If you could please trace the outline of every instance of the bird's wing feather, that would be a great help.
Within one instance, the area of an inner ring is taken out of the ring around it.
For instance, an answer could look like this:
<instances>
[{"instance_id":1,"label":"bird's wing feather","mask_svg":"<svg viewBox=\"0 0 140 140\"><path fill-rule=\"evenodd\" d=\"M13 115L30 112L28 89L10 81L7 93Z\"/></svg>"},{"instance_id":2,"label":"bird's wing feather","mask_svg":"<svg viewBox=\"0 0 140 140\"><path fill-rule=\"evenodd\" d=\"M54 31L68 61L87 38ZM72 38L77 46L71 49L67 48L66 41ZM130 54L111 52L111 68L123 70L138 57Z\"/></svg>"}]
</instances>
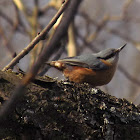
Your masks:
<instances>
[{"instance_id":1,"label":"bird's wing feather","mask_svg":"<svg viewBox=\"0 0 140 140\"><path fill-rule=\"evenodd\" d=\"M89 68L89 65L85 63L80 61L77 59L61 59L63 60L59 60L59 61L64 63L68 65L75 66L84 67Z\"/></svg>"},{"instance_id":2,"label":"bird's wing feather","mask_svg":"<svg viewBox=\"0 0 140 140\"><path fill-rule=\"evenodd\" d=\"M103 70L108 69L108 66L103 63L100 59L96 58L94 58L93 62L91 61L87 62L89 61L82 59L84 60L81 60L75 57L70 57L72 58L68 58L59 60L59 61L68 65L75 66L77 66L87 68L94 70Z\"/></svg>"}]
</instances>

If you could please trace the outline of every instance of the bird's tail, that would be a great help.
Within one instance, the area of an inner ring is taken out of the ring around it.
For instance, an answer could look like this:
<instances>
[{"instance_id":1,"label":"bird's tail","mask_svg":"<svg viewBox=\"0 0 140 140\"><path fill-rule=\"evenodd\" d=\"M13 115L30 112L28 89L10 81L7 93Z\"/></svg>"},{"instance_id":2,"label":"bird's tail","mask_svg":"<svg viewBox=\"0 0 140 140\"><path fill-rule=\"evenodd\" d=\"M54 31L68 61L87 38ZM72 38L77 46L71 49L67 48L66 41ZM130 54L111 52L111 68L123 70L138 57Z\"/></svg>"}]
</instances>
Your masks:
<instances>
[{"instance_id":1,"label":"bird's tail","mask_svg":"<svg viewBox=\"0 0 140 140\"><path fill-rule=\"evenodd\" d=\"M45 62L45 64L49 65L50 66L51 66L51 62Z\"/></svg>"},{"instance_id":2,"label":"bird's tail","mask_svg":"<svg viewBox=\"0 0 140 140\"><path fill-rule=\"evenodd\" d=\"M61 70L65 69L65 64L59 61L52 61L50 62L46 62L47 65L54 67L57 69Z\"/></svg>"}]
</instances>

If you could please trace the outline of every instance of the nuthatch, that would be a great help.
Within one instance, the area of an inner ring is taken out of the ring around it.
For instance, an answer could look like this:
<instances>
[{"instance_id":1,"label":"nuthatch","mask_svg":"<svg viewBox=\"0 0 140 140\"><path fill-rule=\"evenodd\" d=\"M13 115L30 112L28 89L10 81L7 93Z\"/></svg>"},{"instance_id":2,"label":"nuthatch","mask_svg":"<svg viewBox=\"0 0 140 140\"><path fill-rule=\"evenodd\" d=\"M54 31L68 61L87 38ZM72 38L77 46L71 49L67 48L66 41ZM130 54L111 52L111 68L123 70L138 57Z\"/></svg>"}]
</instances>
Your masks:
<instances>
[{"instance_id":1,"label":"nuthatch","mask_svg":"<svg viewBox=\"0 0 140 140\"><path fill-rule=\"evenodd\" d=\"M109 83L111 80L116 70L117 65L119 57L119 53L126 45L126 44L121 47L117 49L115 49L109 48L99 52L99 53L90 54L86 54L78 56L73 57L69 57L55 61L48 62L47 64L54 67L63 72L64 76L70 80L68 81L72 81L76 83L84 83L84 82L88 83L93 86L101 86Z\"/></svg>"}]
</instances>

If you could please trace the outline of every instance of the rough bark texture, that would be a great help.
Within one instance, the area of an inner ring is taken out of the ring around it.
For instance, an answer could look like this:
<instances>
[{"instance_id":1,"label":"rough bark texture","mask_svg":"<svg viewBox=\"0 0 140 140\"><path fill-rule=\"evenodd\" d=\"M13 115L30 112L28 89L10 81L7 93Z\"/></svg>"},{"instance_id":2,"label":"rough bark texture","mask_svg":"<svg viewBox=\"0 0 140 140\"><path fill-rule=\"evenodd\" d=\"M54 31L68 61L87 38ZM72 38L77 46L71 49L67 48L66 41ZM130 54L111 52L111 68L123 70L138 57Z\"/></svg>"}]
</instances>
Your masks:
<instances>
[{"instance_id":1,"label":"rough bark texture","mask_svg":"<svg viewBox=\"0 0 140 140\"><path fill-rule=\"evenodd\" d=\"M27 88L25 95L17 105L16 110L5 119L0 125L0 139L30 139L62 139L74 139L81 140L79 139L117 140L140 140L140 109L133 104L124 99L119 99L115 97L108 94L104 93L99 89L90 87L88 84L77 84L64 81L59 82L55 80L48 77L37 77ZM9 99L16 85L19 83L22 76L11 72L0 72L0 107L7 100Z\"/></svg>"}]
</instances>

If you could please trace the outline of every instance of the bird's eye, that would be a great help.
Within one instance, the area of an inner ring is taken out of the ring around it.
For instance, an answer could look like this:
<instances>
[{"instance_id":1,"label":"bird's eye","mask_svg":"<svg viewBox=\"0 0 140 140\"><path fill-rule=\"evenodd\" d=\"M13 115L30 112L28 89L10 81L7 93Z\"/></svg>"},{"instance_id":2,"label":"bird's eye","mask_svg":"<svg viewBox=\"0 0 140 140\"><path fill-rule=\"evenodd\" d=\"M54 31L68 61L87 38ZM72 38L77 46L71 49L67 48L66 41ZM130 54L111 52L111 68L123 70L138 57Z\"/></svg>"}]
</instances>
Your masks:
<instances>
[{"instance_id":1,"label":"bird's eye","mask_svg":"<svg viewBox=\"0 0 140 140\"><path fill-rule=\"evenodd\" d=\"M97 59L101 59L102 58L98 56Z\"/></svg>"},{"instance_id":2,"label":"bird's eye","mask_svg":"<svg viewBox=\"0 0 140 140\"><path fill-rule=\"evenodd\" d=\"M102 59L106 60L111 58L115 56L117 54L115 53L117 52L114 51L110 52L100 56L97 56L98 59Z\"/></svg>"},{"instance_id":3,"label":"bird's eye","mask_svg":"<svg viewBox=\"0 0 140 140\"><path fill-rule=\"evenodd\" d=\"M108 59L114 56L115 56L115 54L117 53L113 52L112 53L104 58L104 59Z\"/></svg>"}]
</instances>

